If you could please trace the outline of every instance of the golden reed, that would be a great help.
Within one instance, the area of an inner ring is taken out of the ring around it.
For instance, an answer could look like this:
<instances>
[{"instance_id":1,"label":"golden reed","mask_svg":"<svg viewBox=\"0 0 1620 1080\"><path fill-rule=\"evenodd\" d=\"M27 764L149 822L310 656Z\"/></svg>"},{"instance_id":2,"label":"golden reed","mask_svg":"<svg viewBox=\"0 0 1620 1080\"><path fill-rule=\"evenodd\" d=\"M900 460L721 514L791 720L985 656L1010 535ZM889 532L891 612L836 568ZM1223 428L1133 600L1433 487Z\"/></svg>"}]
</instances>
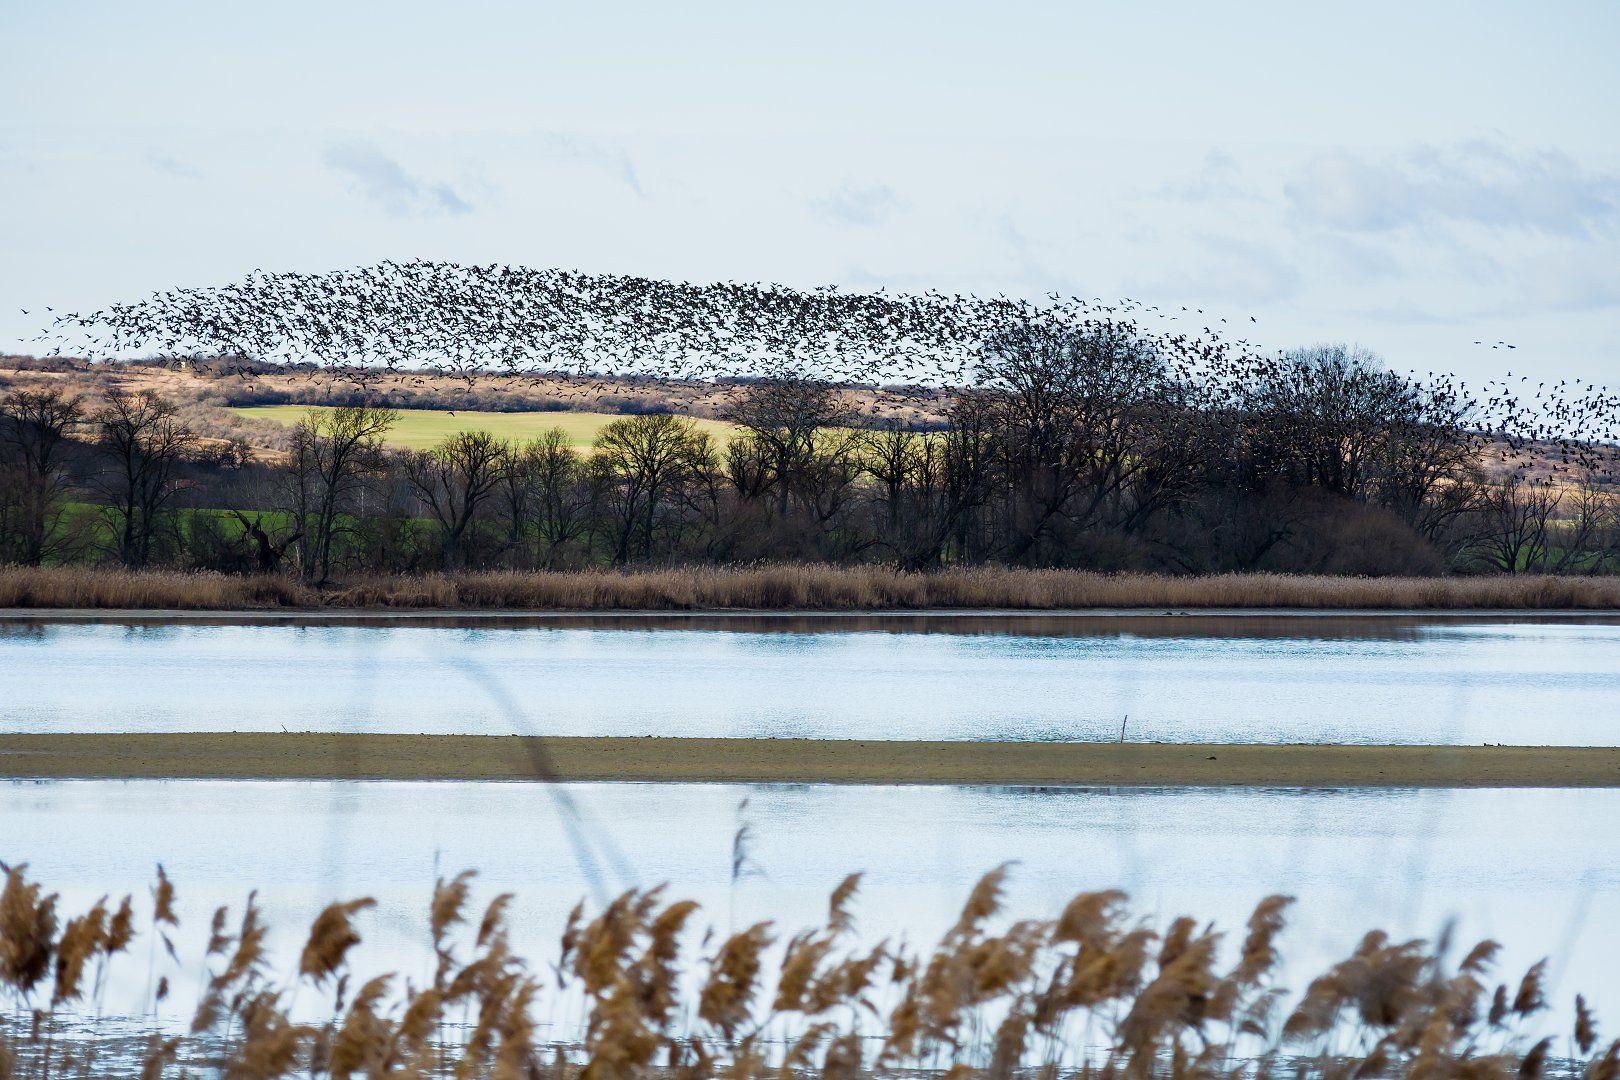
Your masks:
<instances>
[{"instance_id":1,"label":"golden reed","mask_svg":"<svg viewBox=\"0 0 1620 1080\"><path fill-rule=\"evenodd\" d=\"M1492 977L1497 945L1483 941L1453 963L1447 946L1368 933L1348 956L1292 994L1275 984L1289 897L1266 897L1231 942L1211 925L1183 917L1160 929L1130 916L1120 891L1081 893L1051 918L1007 921L1002 914L1006 865L986 874L972 890L958 919L931 950L884 941L866 948L854 940L852 906L861 878L851 874L832 892L825 921L785 939L769 921L718 937L690 929L697 904L666 899L663 888L627 891L594 915L578 905L566 922L555 961L531 968L509 945L506 893L474 907L472 872L436 882L429 908L430 971L379 975L354 987L351 964L371 898L330 904L312 922L294 971L273 971L265 947L268 929L251 894L237 919L223 906L214 913L202 957L183 957L173 944L175 886L160 872L149 903L98 901L84 914L62 920L57 898L11 865L0 898L0 992L13 1006L0 1022L0 1078L210 1074L236 1078L317 1077L671 1078L749 1080L934 1075L955 1080L1080 1077L1090 1080L1267 1080L1271 1077L1537 1080L1551 1075L1620 1080L1620 1040L1601 1045L1591 1009L1577 996L1570 1030L1553 1034L1537 1027L1546 1010L1545 961L1507 982ZM99 1036L108 967L130 954L143 925L149 936L149 1016L121 1039ZM199 970L203 987L187 1028L155 1019L171 973ZM566 1041L539 1039L540 1015L557 1015L582 1018Z\"/></svg>"},{"instance_id":2,"label":"golden reed","mask_svg":"<svg viewBox=\"0 0 1620 1080\"><path fill-rule=\"evenodd\" d=\"M980 567L912 573L876 566L845 567L816 564L765 564L744 566L562 571L499 571L446 575L355 577L319 590L288 576L75 567L0 567L0 608L237 610L345 608L361 609L587 611L794 610L837 611L974 609L1049 610L1098 608L1201 609L1238 608L1329 610L1620 610L1620 577L1506 576L1451 578L1367 578L1266 574L1236 574L1193 577Z\"/></svg>"}]
</instances>

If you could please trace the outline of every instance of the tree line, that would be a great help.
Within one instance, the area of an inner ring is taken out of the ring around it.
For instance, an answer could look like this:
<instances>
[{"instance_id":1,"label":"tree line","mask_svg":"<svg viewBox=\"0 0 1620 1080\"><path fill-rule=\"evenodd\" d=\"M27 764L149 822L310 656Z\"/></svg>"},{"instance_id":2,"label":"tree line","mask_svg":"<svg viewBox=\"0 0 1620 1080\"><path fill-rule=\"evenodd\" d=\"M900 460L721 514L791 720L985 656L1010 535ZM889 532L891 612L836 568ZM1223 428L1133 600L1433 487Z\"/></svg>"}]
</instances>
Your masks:
<instances>
[{"instance_id":1,"label":"tree line","mask_svg":"<svg viewBox=\"0 0 1620 1080\"><path fill-rule=\"evenodd\" d=\"M51 388L15 390L0 401L0 563L90 562L292 573L319 584L351 573L799 560L884 563L914 570L979 563L1189 573L1266 570L1323 573L1610 573L1620 568L1620 489L1614 485L1612 445L1593 439L1538 442L1486 428L1481 404L1452 382L1394 374L1368 353L1338 345L1300 350L1214 378L1175 362L1155 338L1121 322L1014 325L984 344L971 381L948 395L939 421L922 426L871 417L851 386L788 372L736 384L724 409L737 434L721 440L684 416L656 413L614 419L587 449L575 449L560 429L520 443L470 429L420 452L387 445L397 412L364 403L313 412L293 428L286 453L271 461L200 439L173 404L154 394L112 389L95 402Z\"/></svg>"}]
</instances>

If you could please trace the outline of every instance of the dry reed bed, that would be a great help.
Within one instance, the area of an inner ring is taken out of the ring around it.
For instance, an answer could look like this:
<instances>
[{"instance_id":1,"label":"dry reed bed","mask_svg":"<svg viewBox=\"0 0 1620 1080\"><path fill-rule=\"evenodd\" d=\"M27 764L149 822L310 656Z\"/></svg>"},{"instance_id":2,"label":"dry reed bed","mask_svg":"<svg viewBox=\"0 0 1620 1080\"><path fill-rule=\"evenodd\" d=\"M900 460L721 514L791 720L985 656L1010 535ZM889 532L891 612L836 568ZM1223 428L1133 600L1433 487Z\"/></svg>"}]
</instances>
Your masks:
<instances>
[{"instance_id":1,"label":"dry reed bed","mask_svg":"<svg viewBox=\"0 0 1620 1080\"><path fill-rule=\"evenodd\" d=\"M1591 1011L1576 997L1573 1031L1555 1036L1535 1029L1545 1008L1544 962L1493 988L1494 943L1482 942L1453 963L1445 946L1369 933L1349 956L1290 997L1274 985L1288 897L1270 896L1257 905L1232 959L1214 928L1183 917L1160 929L1130 918L1121 892L1080 893L1053 918L1007 922L999 916L1006 866L984 876L936 948L919 952L885 942L865 949L853 937L852 905L861 877L851 874L831 894L826 922L785 939L766 921L718 938L694 933L697 904L666 899L662 889L627 892L596 914L576 906L562 933L555 962L532 969L508 946L506 893L474 909L471 872L435 883L429 914L433 970L351 983L350 960L372 899L333 903L314 917L295 971L270 971L265 926L251 894L238 920L223 906L214 915L203 962L206 978L187 1032L171 1035L153 1020L150 1041L128 1070L153 1080L177 1069L210 1068L227 1077L332 1076L572 1077L854 1078L874 1072L972 1077L1264 1078L1286 1070L1300 1077L1396 1077L1535 1080L1552 1070L1598 1080L1620 1078L1620 1039L1601 1049ZM170 975L195 962L176 951L175 888L160 869L150 905L103 901L67 920L23 867L9 867L0 904L0 990L13 997L13 1020L0 1029L0 1077L109 1074L120 1064L102 1057L95 1027L65 1022L73 1015L100 1015L108 966L149 936L151 1004L168 997ZM570 993L585 1006L581 1041L544 1048L537 1038L537 1014Z\"/></svg>"},{"instance_id":2,"label":"dry reed bed","mask_svg":"<svg viewBox=\"0 0 1620 1080\"><path fill-rule=\"evenodd\" d=\"M842 567L812 564L771 564L758 566L565 571L502 571L447 575L360 577L326 589L315 589L289 576L235 576L209 572L143 571L77 567L0 567L0 608L172 609L217 610L355 608L613 611L676 611L715 609L839 611L902 609L1191 609L1236 608L1326 610L1620 610L1620 578L1533 576L1458 578L1366 578L1249 574L1196 577L983 567L911 573L875 566Z\"/></svg>"}]
</instances>

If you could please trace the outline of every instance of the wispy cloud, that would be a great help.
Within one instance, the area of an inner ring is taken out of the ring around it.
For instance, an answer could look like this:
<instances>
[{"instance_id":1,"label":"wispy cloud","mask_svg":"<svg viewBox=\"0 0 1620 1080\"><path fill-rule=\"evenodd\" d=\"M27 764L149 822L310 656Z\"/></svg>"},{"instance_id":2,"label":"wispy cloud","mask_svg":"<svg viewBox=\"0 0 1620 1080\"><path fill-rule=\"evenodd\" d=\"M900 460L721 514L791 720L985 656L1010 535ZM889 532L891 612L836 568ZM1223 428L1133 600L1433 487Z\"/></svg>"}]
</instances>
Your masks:
<instances>
[{"instance_id":1,"label":"wispy cloud","mask_svg":"<svg viewBox=\"0 0 1620 1080\"><path fill-rule=\"evenodd\" d=\"M1274 304L1295 296L1303 286L1303 277L1293 260L1268 245L1237 236L1200 234L1193 236L1189 256L1145 274L1134 275L1127 283L1134 295L1143 297L1186 298L1254 305Z\"/></svg>"},{"instance_id":2,"label":"wispy cloud","mask_svg":"<svg viewBox=\"0 0 1620 1080\"><path fill-rule=\"evenodd\" d=\"M818 216L839 224L861 227L873 227L884 223L906 208L906 202L888 185L855 186L846 184L825 196L811 201L811 206Z\"/></svg>"},{"instance_id":3,"label":"wispy cloud","mask_svg":"<svg viewBox=\"0 0 1620 1080\"><path fill-rule=\"evenodd\" d=\"M1380 238L1364 238L1360 236L1332 233L1313 238L1309 247L1331 271L1334 279L1352 285L1365 285L1393 281L1405 275L1405 268L1390 243Z\"/></svg>"},{"instance_id":4,"label":"wispy cloud","mask_svg":"<svg viewBox=\"0 0 1620 1080\"><path fill-rule=\"evenodd\" d=\"M158 171L177 177L188 179L200 179L203 174L196 166L168 155L154 154L148 157L149 164Z\"/></svg>"},{"instance_id":5,"label":"wispy cloud","mask_svg":"<svg viewBox=\"0 0 1620 1080\"><path fill-rule=\"evenodd\" d=\"M573 162L598 169L618 179L639 197L647 197L633 161L625 149L615 144L588 137L557 132L545 132L540 135L542 147L549 159Z\"/></svg>"},{"instance_id":6,"label":"wispy cloud","mask_svg":"<svg viewBox=\"0 0 1620 1080\"><path fill-rule=\"evenodd\" d=\"M470 213L474 207L448 183L425 180L414 175L372 143L359 139L330 144L322 157L328 167L349 177L364 197L396 216L445 214L460 215Z\"/></svg>"},{"instance_id":7,"label":"wispy cloud","mask_svg":"<svg viewBox=\"0 0 1620 1080\"><path fill-rule=\"evenodd\" d=\"M1590 172L1559 151L1519 151L1495 142L1476 140L1449 146L1418 145L1400 153L1375 160L1344 152L1318 156L1284 189L1293 213L1305 222L1351 232L1384 232L1431 224L1459 224L1521 229L1557 236L1580 237L1613 230L1620 222L1620 176Z\"/></svg>"},{"instance_id":8,"label":"wispy cloud","mask_svg":"<svg viewBox=\"0 0 1620 1080\"><path fill-rule=\"evenodd\" d=\"M1233 201L1252 202L1261 200L1263 196L1251 186L1234 158L1218 148L1212 148L1208 152L1198 171L1190 176L1165 185L1156 191L1157 195L1191 203L1205 203L1217 201Z\"/></svg>"}]
</instances>

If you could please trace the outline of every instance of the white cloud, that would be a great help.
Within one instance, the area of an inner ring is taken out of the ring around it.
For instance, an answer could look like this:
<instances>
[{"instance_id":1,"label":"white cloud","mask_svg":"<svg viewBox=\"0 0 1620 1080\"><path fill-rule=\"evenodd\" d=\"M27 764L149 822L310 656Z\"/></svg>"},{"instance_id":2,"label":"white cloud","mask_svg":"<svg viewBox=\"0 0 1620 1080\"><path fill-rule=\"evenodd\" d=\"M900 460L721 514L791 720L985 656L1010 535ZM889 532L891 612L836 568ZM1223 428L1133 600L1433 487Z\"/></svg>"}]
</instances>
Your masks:
<instances>
[{"instance_id":1,"label":"white cloud","mask_svg":"<svg viewBox=\"0 0 1620 1080\"><path fill-rule=\"evenodd\" d=\"M1156 190L1153 194L1189 203L1206 203L1220 201L1258 202L1264 198L1251 184L1232 156L1217 148L1211 148L1207 153L1198 171L1189 178L1165 185Z\"/></svg>"},{"instance_id":2,"label":"white cloud","mask_svg":"<svg viewBox=\"0 0 1620 1080\"><path fill-rule=\"evenodd\" d=\"M331 144L326 149L322 159L328 167L350 177L362 195L394 216L447 214L460 215L469 214L474 207L448 183L423 180L413 175L371 142L356 139Z\"/></svg>"},{"instance_id":3,"label":"white cloud","mask_svg":"<svg viewBox=\"0 0 1620 1080\"><path fill-rule=\"evenodd\" d=\"M1299 293L1305 280L1293 260L1264 243L1227 235L1200 234L1189 238L1192 257L1164 261L1157 268L1133 276L1126 284L1132 295L1141 299L1186 300L1247 305L1270 305L1291 299Z\"/></svg>"},{"instance_id":4,"label":"white cloud","mask_svg":"<svg viewBox=\"0 0 1620 1080\"><path fill-rule=\"evenodd\" d=\"M1309 242L1310 249L1320 256L1332 279L1355 286L1395 282L1406 274L1404 264L1388 244L1355 236L1334 233L1311 238Z\"/></svg>"},{"instance_id":5,"label":"white cloud","mask_svg":"<svg viewBox=\"0 0 1620 1080\"><path fill-rule=\"evenodd\" d=\"M200 179L203 174L197 167L187 162L168 155L154 154L149 157L149 162L156 170L174 176L186 179Z\"/></svg>"},{"instance_id":6,"label":"white cloud","mask_svg":"<svg viewBox=\"0 0 1620 1080\"><path fill-rule=\"evenodd\" d=\"M1620 176L1586 171L1571 157L1559 151L1519 151L1495 142L1476 140L1444 147L1422 144L1374 161L1345 151L1315 157L1284 189L1293 213L1302 221L1348 232L1382 232L1435 224L1519 229L1565 237L1584 237L1613 230L1620 221Z\"/></svg>"},{"instance_id":7,"label":"white cloud","mask_svg":"<svg viewBox=\"0 0 1620 1080\"><path fill-rule=\"evenodd\" d=\"M888 185L855 186L846 184L823 197L812 201L812 207L820 217L841 224L859 227L872 227L885 223L906 208L906 202Z\"/></svg>"},{"instance_id":8,"label":"white cloud","mask_svg":"<svg viewBox=\"0 0 1620 1080\"><path fill-rule=\"evenodd\" d=\"M547 131L540 136L542 147L548 158L575 162L599 169L620 180L639 197L647 197L634 163L625 149L615 144L588 137Z\"/></svg>"}]
</instances>

